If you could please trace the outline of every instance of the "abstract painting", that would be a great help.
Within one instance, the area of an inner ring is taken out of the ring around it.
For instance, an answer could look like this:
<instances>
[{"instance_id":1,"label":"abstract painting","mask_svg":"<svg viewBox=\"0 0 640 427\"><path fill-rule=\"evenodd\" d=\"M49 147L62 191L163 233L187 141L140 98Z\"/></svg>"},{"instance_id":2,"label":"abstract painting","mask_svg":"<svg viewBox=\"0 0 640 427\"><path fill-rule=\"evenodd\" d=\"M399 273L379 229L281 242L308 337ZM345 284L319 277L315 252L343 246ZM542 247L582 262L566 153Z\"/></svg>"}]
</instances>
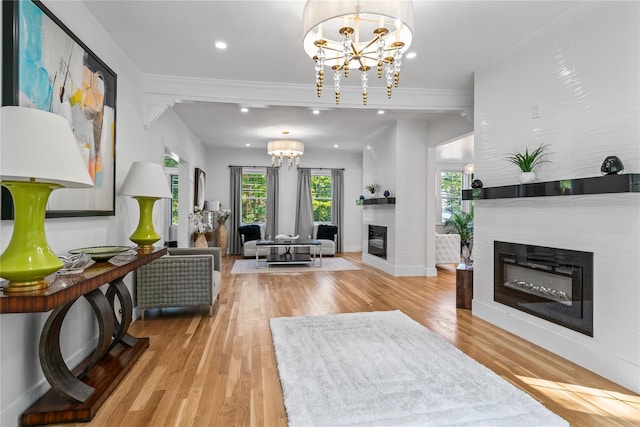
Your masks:
<instances>
[{"instance_id":1,"label":"abstract painting","mask_svg":"<svg viewBox=\"0 0 640 427\"><path fill-rule=\"evenodd\" d=\"M88 189L60 189L52 193L47 208L47 217L111 215L115 214L115 151L117 78L115 73L86 46L39 1L3 1L3 105L16 105L48 111L65 117L72 128L77 143L95 187ZM12 204L5 206L10 197L3 187L2 210L2 219L12 216ZM64 159L51 159L60 163L60 167L64 167Z\"/></svg>"}]
</instances>

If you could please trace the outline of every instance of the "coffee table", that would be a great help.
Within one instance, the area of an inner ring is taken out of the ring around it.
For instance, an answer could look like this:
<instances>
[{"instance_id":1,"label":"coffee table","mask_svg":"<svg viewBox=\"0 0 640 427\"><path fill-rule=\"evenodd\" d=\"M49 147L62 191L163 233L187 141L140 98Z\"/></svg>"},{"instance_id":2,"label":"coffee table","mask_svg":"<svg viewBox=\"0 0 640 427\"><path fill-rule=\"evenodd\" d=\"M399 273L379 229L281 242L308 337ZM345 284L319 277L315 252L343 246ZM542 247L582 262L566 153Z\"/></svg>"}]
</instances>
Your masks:
<instances>
[{"instance_id":1,"label":"coffee table","mask_svg":"<svg viewBox=\"0 0 640 427\"><path fill-rule=\"evenodd\" d=\"M322 267L322 250L320 241L312 239L302 239L278 240L258 240L256 243L256 268L262 267L266 267L277 264L306 264L312 267ZM261 260L259 256L259 248L285 248L285 253L269 254ZM299 254L292 251L295 248L309 248L311 254ZM319 250L319 259L318 256L318 248Z\"/></svg>"}]
</instances>

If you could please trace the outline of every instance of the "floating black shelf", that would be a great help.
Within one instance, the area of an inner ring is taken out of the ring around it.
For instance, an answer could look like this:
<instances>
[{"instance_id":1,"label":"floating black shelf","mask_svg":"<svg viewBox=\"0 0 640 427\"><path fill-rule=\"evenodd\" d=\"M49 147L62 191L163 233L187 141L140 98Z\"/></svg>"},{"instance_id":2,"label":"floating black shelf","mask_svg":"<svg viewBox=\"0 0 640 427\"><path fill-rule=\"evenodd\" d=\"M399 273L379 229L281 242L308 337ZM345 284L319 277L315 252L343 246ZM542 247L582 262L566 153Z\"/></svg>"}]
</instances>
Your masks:
<instances>
[{"instance_id":1,"label":"floating black shelf","mask_svg":"<svg viewBox=\"0 0 640 427\"><path fill-rule=\"evenodd\" d=\"M462 195L462 200L498 199L513 198L559 196L586 195L616 193L640 192L640 174L620 174L595 177L554 181L526 184L463 190Z\"/></svg>"},{"instance_id":2,"label":"floating black shelf","mask_svg":"<svg viewBox=\"0 0 640 427\"><path fill-rule=\"evenodd\" d=\"M395 205L396 203L396 198L394 197L384 197L382 198L376 198L364 199L363 201L363 205L386 205L391 204Z\"/></svg>"}]
</instances>

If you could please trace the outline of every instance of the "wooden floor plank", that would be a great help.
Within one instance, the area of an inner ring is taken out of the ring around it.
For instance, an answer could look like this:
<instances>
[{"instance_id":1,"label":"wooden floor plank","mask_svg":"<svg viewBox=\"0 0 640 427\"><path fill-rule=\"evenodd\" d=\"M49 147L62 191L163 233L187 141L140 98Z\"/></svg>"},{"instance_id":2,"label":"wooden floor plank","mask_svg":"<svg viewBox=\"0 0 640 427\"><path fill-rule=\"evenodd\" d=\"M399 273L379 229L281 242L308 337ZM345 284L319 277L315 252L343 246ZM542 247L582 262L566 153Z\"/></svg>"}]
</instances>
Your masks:
<instances>
[{"instance_id":1,"label":"wooden floor plank","mask_svg":"<svg viewBox=\"0 0 640 427\"><path fill-rule=\"evenodd\" d=\"M144 321L136 321L129 331L135 336L150 336L151 345L92 421L77 426L255 426L277 427L288 425L269 326L269 319L273 317L318 315L334 313L399 309L530 395L577 427L638 426L640 418L640 396L541 348L473 316L470 311L455 308L455 271L440 270L437 278L414 277L396 278L361 263L359 252L342 255L362 269L357 271L315 272L295 274L229 274L236 257L223 257L223 286L214 316L209 318L207 308L147 310Z\"/></svg>"}]
</instances>

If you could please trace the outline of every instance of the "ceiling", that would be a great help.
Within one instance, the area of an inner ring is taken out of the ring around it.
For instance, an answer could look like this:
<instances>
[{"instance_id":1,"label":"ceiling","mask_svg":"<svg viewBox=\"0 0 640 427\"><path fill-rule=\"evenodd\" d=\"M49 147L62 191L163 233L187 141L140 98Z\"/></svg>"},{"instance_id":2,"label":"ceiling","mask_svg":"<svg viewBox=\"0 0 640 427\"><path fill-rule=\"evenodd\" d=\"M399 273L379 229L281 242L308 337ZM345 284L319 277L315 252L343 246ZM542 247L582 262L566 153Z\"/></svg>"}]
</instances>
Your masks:
<instances>
[{"instance_id":1,"label":"ceiling","mask_svg":"<svg viewBox=\"0 0 640 427\"><path fill-rule=\"evenodd\" d=\"M311 93L315 92L313 61L305 55L302 46L302 18L305 0L267 1L156 1L85 0L84 4L144 74L261 83L272 85L306 85ZM474 70L501 54L573 6L577 2L547 1L438 1L414 0L414 40L409 50L417 53L416 59L404 59L400 82L401 90L447 90L472 95ZM244 103L178 102L172 108L207 147L238 146L266 147L267 135L277 139L284 130L290 131L290 137L302 139L306 147L334 149L353 151L362 150L364 137L398 118L436 120L447 112L430 109L394 109L394 98L386 102L385 114L379 116L377 108L324 108L315 116L309 106L266 106L241 113L239 107ZM369 92L385 90L372 74ZM215 49L214 42L224 40L229 46L224 50ZM323 96L332 97L330 80ZM351 78L350 83L359 84L358 79Z\"/></svg>"}]
</instances>

